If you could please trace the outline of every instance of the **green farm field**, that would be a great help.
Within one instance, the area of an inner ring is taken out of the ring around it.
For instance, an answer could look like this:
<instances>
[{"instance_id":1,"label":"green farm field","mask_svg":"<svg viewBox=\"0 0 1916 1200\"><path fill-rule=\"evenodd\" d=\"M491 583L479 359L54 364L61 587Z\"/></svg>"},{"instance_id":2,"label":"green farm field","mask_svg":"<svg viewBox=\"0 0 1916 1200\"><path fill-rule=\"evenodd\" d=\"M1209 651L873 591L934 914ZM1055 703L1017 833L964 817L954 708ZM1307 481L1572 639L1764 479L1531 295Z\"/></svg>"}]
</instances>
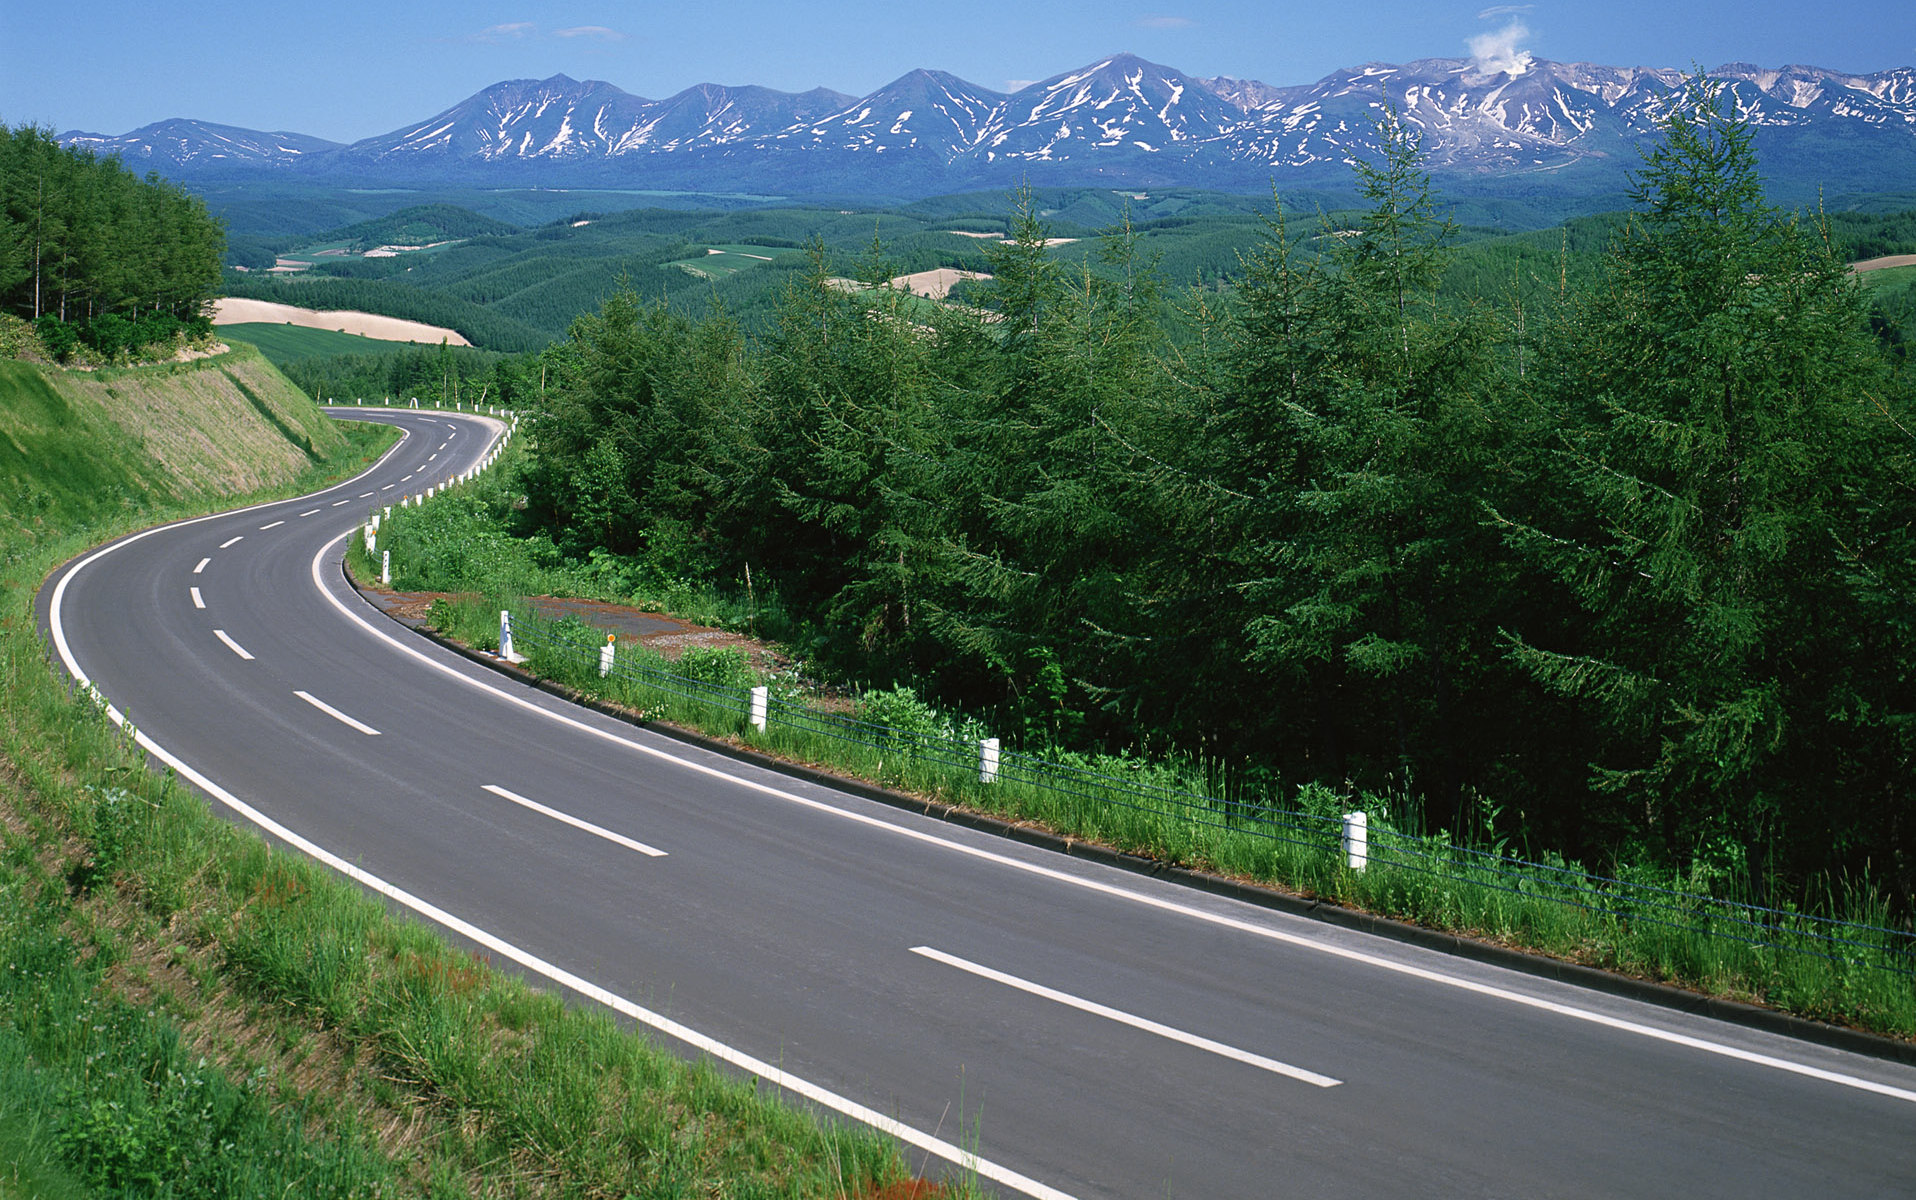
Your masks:
<instances>
[{"instance_id":1,"label":"green farm field","mask_svg":"<svg viewBox=\"0 0 1916 1200\"><path fill-rule=\"evenodd\" d=\"M769 247L754 245L719 245L703 247L700 256L675 261L666 265L675 266L693 275L710 279L728 278L740 272L771 262L780 251Z\"/></svg>"},{"instance_id":2,"label":"green farm field","mask_svg":"<svg viewBox=\"0 0 1916 1200\"><path fill-rule=\"evenodd\" d=\"M242 341L256 346L274 363L281 364L306 358L346 354L364 355L397 352L414 348L422 343L388 341L339 331L269 323L240 323L220 326L220 335L223 339Z\"/></svg>"}]
</instances>

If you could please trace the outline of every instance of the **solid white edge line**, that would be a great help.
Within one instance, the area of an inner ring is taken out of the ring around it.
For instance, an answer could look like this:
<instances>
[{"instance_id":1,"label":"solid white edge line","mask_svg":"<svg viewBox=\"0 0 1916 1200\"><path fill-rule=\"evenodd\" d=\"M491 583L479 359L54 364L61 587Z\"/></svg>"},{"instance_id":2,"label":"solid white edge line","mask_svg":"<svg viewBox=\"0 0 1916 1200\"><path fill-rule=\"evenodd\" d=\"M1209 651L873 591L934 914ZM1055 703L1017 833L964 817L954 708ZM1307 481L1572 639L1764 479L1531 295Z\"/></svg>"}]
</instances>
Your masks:
<instances>
[{"instance_id":1,"label":"solid white edge line","mask_svg":"<svg viewBox=\"0 0 1916 1200\"><path fill-rule=\"evenodd\" d=\"M1747 1050L1479 982L1179 903L1032 863L841 808L683 758L541 706L436 659L381 630L350 609L326 587L320 566L332 548L355 531L345 531L321 548L310 563L312 581L333 607L361 630L395 650L471 688L585 734L741 787L834 817L1080 889L1413 978L1650 1039L1916 1104L1916 1091Z\"/></svg>"},{"instance_id":2,"label":"solid white edge line","mask_svg":"<svg viewBox=\"0 0 1916 1200\"><path fill-rule=\"evenodd\" d=\"M1276 1074L1324 1088L1340 1086L1343 1081L1253 1053L999 971L927 946L912 947L912 953L937 961L982 978L1094 1015Z\"/></svg>"},{"instance_id":3,"label":"solid white edge line","mask_svg":"<svg viewBox=\"0 0 1916 1200\"><path fill-rule=\"evenodd\" d=\"M210 562L210 557L200 559L193 569L192 573L197 575L202 573L204 569Z\"/></svg>"},{"instance_id":4,"label":"solid white edge line","mask_svg":"<svg viewBox=\"0 0 1916 1200\"><path fill-rule=\"evenodd\" d=\"M238 535L220 544L217 548L223 550L229 548L243 539L244 535Z\"/></svg>"},{"instance_id":5,"label":"solid white edge line","mask_svg":"<svg viewBox=\"0 0 1916 1200\"><path fill-rule=\"evenodd\" d=\"M65 636L61 610L66 588L81 569L114 550L172 526L159 526L102 548L64 571L49 604L49 621L57 652L78 686L101 706L110 722L127 731L138 745L244 819L302 853L437 924L568 989L771 1084L941 1158L965 1170L1039 1200L1077 1200L1072 1196L833 1092L637 1004L542 959L362 869L286 827L246 803L132 725L103 695L80 667ZM190 524L228 514L214 514L178 524ZM320 550L322 555L341 539L336 538Z\"/></svg>"},{"instance_id":6,"label":"solid white edge line","mask_svg":"<svg viewBox=\"0 0 1916 1200\"><path fill-rule=\"evenodd\" d=\"M266 525L260 527L260 531L267 531L284 525L287 522L283 519L274 521Z\"/></svg>"},{"instance_id":7,"label":"solid white edge line","mask_svg":"<svg viewBox=\"0 0 1916 1200\"><path fill-rule=\"evenodd\" d=\"M499 786L489 784L483 786L483 790L550 818L650 857L666 857L667 852L629 838L558 810L553 809Z\"/></svg>"},{"instance_id":8,"label":"solid white edge line","mask_svg":"<svg viewBox=\"0 0 1916 1200\"><path fill-rule=\"evenodd\" d=\"M339 721L369 736L381 736L380 731L355 719L303 690L296 690L294 694L312 706Z\"/></svg>"},{"instance_id":9,"label":"solid white edge line","mask_svg":"<svg viewBox=\"0 0 1916 1200\"><path fill-rule=\"evenodd\" d=\"M200 589L196 585L189 588L190 595L195 608L202 610L206 608Z\"/></svg>"},{"instance_id":10,"label":"solid white edge line","mask_svg":"<svg viewBox=\"0 0 1916 1200\"><path fill-rule=\"evenodd\" d=\"M215 628L213 631L217 638L242 659L248 661L254 661L254 656L245 649L223 630Z\"/></svg>"}]
</instances>

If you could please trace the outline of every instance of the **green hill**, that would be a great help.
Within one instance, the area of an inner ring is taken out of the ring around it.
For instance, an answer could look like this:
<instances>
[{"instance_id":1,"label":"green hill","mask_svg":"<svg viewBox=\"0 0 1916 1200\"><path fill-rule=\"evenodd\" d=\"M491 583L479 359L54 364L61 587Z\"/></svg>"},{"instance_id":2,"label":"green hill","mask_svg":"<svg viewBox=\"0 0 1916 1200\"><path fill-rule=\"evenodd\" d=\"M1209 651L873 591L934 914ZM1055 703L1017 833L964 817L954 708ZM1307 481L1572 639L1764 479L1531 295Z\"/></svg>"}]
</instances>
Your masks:
<instances>
[{"instance_id":1,"label":"green hill","mask_svg":"<svg viewBox=\"0 0 1916 1200\"><path fill-rule=\"evenodd\" d=\"M346 453L348 441L311 401L250 346L194 363L117 370L75 371L18 361L0 361L0 494L12 498L0 514L0 531L110 521L115 516L212 496L237 495L283 486Z\"/></svg>"}]
</instances>

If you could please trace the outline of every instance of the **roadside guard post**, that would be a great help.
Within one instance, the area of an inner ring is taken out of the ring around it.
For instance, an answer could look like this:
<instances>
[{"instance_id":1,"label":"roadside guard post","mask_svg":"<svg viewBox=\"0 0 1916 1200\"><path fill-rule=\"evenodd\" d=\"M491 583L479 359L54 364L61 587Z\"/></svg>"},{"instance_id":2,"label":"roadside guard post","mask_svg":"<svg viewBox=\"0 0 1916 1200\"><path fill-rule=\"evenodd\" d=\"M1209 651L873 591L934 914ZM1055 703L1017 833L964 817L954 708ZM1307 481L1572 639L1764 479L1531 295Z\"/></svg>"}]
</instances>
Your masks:
<instances>
[{"instance_id":1,"label":"roadside guard post","mask_svg":"<svg viewBox=\"0 0 1916 1200\"><path fill-rule=\"evenodd\" d=\"M1367 814L1361 811L1345 814L1342 818L1342 828L1341 841L1348 868L1357 871L1362 871L1366 868L1368 859L1368 843Z\"/></svg>"},{"instance_id":2,"label":"roadside guard post","mask_svg":"<svg viewBox=\"0 0 1916 1200\"><path fill-rule=\"evenodd\" d=\"M769 688L762 685L754 687L750 690L750 723L762 734L768 728Z\"/></svg>"},{"instance_id":3,"label":"roadside guard post","mask_svg":"<svg viewBox=\"0 0 1916 1200\"><path fill-rule=\"evenodd\" d=\"M614 664L616 651L616 634L608 633L606 642L601 651L599 662L599 673L602 678L610 675Z\"/></svg>"},{"instance_id":4,"label":"roadside guard post","mask_svg":"<svg viewBox=\"0 0 1916 1200\"><path fill-rule=\"evenodd\" d=\"M994 783L998 780L1001 748L1000 738L988 738L980 741L979 778L981 783Z\"/></svg>"}]
</instances>

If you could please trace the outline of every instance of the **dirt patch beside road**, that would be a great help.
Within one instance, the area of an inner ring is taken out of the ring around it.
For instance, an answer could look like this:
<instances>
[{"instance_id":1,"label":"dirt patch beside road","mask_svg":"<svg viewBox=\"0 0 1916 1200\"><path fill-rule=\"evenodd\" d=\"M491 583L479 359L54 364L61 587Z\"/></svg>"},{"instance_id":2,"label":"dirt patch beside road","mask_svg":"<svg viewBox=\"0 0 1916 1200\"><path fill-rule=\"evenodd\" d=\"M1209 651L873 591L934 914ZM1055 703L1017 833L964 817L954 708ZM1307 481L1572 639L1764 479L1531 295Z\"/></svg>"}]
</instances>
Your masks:
<instances>
[{"instance_id":1,"label":"dirt patch beside road","mask_svg":"<svg viewBox=\"0 0 1916 1200\"><path fill-rule=\"evenodd\" d=\"M628 606L593 600L540 596L527 598L537 615L554 621L571 616L600 631L618 636L620 644L643 646L674 662L692 647L737 649L762 670L777 670L785 664L781 656L767 644L735 632L698 625L685 620ZM389 615L411 626L423 626L434 601L462 599L446 592L393 592L374 585L360 584L362 594Z\"/></svg>"}]
</instances>

